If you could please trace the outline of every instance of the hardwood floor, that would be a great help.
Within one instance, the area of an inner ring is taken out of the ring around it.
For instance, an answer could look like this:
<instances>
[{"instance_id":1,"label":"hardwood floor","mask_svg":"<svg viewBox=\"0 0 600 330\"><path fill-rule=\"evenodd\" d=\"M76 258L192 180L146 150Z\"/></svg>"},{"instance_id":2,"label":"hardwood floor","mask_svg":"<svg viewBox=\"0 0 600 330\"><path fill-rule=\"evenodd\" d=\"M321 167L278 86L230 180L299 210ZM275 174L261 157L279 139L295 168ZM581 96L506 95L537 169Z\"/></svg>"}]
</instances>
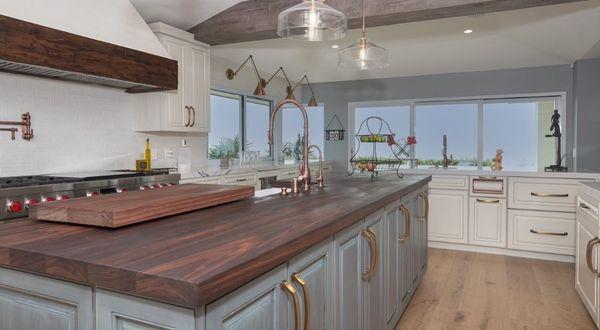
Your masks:
<instances>
[{"instance_id":1,"label":"hardwood floor","mask_svg":"<svg viewBox=\"0 0 600 330\"><path fill-rule=\"evenodd\" d=\"M574 264L494 255L437 249L429 249L429 268L420 285L396 328L401 329L596 329L574 287Z\"/></svg>"}]
</instances>

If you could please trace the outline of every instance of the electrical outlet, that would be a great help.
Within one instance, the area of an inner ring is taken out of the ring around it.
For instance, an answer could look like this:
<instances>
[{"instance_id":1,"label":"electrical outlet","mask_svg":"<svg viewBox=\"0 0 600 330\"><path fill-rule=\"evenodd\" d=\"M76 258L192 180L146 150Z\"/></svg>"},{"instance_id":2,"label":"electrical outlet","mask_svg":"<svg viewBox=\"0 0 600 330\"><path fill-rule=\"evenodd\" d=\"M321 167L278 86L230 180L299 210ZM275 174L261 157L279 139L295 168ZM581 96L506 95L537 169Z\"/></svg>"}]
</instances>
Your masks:
<instances>
[{"instance_id":1,"label":"electrical outlet","mask_svg":"<svg viewBox=\"0 0 600 330\"><path fill-rule=\"evenodd\" d=\"M164 158L167 159L173 159L175 158L175 154L173 150L168 148L164 150Z\"/></svg>"}]
</instances>

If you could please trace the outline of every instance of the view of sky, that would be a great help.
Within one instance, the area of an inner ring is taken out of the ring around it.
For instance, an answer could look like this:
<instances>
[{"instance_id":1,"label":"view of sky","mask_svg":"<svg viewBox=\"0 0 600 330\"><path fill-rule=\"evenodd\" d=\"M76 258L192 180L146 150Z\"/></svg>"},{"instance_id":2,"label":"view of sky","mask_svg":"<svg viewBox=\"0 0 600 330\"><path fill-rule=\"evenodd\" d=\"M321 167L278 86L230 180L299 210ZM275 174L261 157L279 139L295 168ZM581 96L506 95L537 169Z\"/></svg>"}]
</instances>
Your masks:
<instances>
[{"instance_id":1,"label":"view of sky","mask_svg":"<svg viewBox=\"0 0 600 330\"><path fill-rule=\"evenodd\" d=\"M303 135L303 118L301 112L295 108L291 107L280 110L280 113L283 117L283 145L290 141L294 145L298 138L298 134ZM315 144L320 147L324 153L324 109L322 105L317 107L306 107L309 121L309 144Z\"/></svg>"}]
</instances>

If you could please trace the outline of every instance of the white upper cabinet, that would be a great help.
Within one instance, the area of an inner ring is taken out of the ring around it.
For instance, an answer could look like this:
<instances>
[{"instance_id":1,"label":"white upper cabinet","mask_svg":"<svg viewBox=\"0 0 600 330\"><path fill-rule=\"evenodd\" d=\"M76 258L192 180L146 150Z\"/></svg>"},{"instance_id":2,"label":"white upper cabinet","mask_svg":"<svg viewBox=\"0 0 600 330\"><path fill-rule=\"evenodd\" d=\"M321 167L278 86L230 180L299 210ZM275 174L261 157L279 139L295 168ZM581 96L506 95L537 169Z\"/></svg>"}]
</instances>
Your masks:
<instances>
[{"instance_id":1,"label":"white upper cabinet","mask_svg":"<svg viewBox=\"0 0 600 330\"><path fill-rule=\"evenodd\" d=\"M210 129L210 105L209 101L210 77L210 53L209 46L194 40L193 35L161 23L154 23L149 25L171 57L178 62L178 90L143 94L138 95L136 101L136 131L191 132L209 133Z\"/></svg>"}]
</instances>

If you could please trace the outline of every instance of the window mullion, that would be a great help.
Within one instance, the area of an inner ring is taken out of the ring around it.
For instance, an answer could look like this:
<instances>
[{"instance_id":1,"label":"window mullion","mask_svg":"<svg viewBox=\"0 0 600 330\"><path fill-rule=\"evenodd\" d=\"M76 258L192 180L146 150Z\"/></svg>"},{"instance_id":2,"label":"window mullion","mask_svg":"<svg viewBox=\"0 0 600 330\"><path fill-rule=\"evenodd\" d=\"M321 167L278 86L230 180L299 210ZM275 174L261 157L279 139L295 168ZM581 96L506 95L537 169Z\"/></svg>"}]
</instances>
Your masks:
<instances>
[{"instance_id":1,"label":"window mullion","mask_svg":"<svg viewBox=\"0 0 600 330\"><path fill-rule=\"evenodd\" d=\"M478 169L481 170L483 169L483 161L484 157L483 153L484 145L483 141L484 131L483 133L484 113L483 100L478 100L478 117L477 140L477 147L478 152L477 159Z\"/></svg>"}]
</instances>

